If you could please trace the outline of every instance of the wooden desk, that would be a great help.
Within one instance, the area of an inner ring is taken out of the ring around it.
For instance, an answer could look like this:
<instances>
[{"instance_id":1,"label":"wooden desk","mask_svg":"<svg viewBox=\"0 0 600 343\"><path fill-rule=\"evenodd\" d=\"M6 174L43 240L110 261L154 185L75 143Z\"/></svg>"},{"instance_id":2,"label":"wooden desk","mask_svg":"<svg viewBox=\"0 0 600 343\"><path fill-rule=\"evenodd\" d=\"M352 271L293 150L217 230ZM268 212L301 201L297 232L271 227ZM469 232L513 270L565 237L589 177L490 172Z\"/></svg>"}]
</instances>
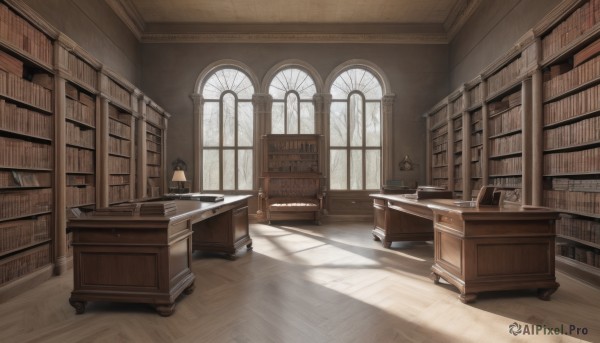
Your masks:
<instances>
[{"instance_id":1,"label":"wooden desk","mask_svg":"<svg viewBox=\"0 0 600 343\"><path fill-rule=\"evenodd\" d=\"M559 217L557 212L541 208L524 210L519 206L505 206L497 208L468 208L455 206L453 199L415 200L393 195L371 195L376 200L384 200L389 211L397 211L433 222L435 251L431 277L436 283L442 278L459 289L460 293L459 299L465 303L474 301L480 292L490 291L524 289L537 289L539 298L547 301L559 286L555 277L555 220ZM401 225L406 224L401 221L390 225ZM380 201L378 205L383 206Z\"/></svg>"},{"instance_id":2,"label":"wooden desk","mask_svg":"<svg viewBox=\"0 0 600 343\"><path fill-rule=\"evenodd\" d=\"M78 314L84 313L87 301L135 302L152 304L160 315L168 316L173 313L176 299L182 292L189 293L193 292L195 275L191 272L191 256L194 249L222 252L233 255L238 248L244 245L250 250L253 245L248 230L247 202L248 196L227 196L223 202L211 203L188 200L176 200L177 210L176 214L165 216L90 216L71 219L68 225L73 234L73 258L74 288L69 301Z\"/></svg>"}]
</instances>

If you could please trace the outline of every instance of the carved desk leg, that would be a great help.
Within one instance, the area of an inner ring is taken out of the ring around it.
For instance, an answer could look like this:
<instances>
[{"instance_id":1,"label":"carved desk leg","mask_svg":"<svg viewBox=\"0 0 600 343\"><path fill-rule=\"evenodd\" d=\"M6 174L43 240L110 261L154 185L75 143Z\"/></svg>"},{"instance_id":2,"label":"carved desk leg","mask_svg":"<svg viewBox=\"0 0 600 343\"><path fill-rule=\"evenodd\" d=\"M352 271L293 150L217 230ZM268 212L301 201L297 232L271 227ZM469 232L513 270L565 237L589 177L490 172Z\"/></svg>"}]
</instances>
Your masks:
<instances>
[{"instance_id":1,"label":"carved desk leg","mask_svg":"<svg viewBox=\"0 0 600 343\"><path fill-rule=\"evenodd\" d=\"M537 294L538 298L545 301L549 301L552 294L558 289L560 285L557 282L557 286L552 288L541 288L537 290Z\"/></svg>"},{"instance_id":2,"label":"carved desk leg","mask_svg":"<svg viewBox=\"0 0 600 343\"><path fill-rule=\"evenodd\" d=\"M246 245L247 250L253 250L253 244L251 241L250 243Z\"/></svg>"},{"instance_id":3,"label":"carved desk leg","mask_svg":"<svg viewBox=\"0 0 600 343\"><path fill-rule=\"evenodd\" d=\"M459 296L460 301L463 303L471 303L475 301L477 297L477 294L473 293L461 293Z\"/></svg>"},{"instance_id":4,"label":"carved desk leg","mask_svg":"<svg viewBox=\"0 0 600 343\"><path fill-rule=\"evenodd\" d=\"M87 302L85 301L75 301L70 299L69 301L70 305L74 307L76 311L76 314L81 314L85 313L85 309Z\"/></svg>"},{"instance_id":5,"label":"carved desk leg","mask_svg":"<svg viewBox=\"0 0 600 343\"><path fill-rule=\"evenodd\" d=\"M439 284L440 280L440 276L433 272L430 273L430 278L434 283L435 284Z\"/></svg>"},{"instance_id":6,"label":"carved desk leg","mask_svg":"<svg viewBox=\"0 0 600 343\"><path fill-rule=\"evenodd\" d=\"M187 295L189 295L193 293L195 289L195 284L193 281L188 287L184 289L183 293Z\"/></svg>"},{"instance_id":7,"label":"carved desk leg","mask_svg":"<svg viewBox=\"0 0 600 343\"><path fill-rule=\"evenodd\" d=\"M160 316L167 317L173 314L175 306L174 302L173 304L163 305L157 305L155 306L156 310Z\"/></svg>"}]
</instances>

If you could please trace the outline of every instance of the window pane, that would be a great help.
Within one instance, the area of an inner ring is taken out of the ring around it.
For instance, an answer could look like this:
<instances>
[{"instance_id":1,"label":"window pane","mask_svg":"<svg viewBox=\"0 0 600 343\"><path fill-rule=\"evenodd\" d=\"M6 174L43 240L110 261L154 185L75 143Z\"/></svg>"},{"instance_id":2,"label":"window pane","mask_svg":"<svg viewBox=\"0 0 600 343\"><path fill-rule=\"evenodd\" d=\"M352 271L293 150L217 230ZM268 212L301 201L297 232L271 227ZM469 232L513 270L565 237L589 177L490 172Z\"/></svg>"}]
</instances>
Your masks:
<instances>
[{"instance_id":1,"label":"window pane","mask_svg":"<svg viewBox=\"0 0 600 343\"><path fill-rule=\"evenodd\" d=\"M298 127L298 98L295 93L288 93L286 100L287 120L287 134L299 134Z\"/></svg>"},{"instance_id":2,"label":"window pane","mask_svg":"<svg viewBox=\"0 0 600 343\"><path fill-rule=\"evenodd\" d=\"M220 99L222 93L228 90L237 93L239 99L251 99L252 95L254 92L254 88L250 80L245 73L233 68L225 68L220 70L219 70L209 77L209 78L205 83L202 92L204 99Z\"/></svg>"},{"instance_id":3,"label":"window pane","mask_svg":"<svg viewBox=\"0 0 600 343\"><path fill-rule=\"evenodd\" d=\"M235 98L232 94L228 93L223 96L222 107L223 105L223 146L228 146L230 147L235 145Z\"/></svg>"},{"instance_id":4,"label":"window pane","mask_svg":"<svg viewBox=\"0 0 600 343\"><path fill-rule=\"evenodd\" d=\"M381 120L380 109L380 102L366 102L366 146L375 147L381 146L381 125L380 118Z\"/></svg>"},{"instance_id":5,"label":"window pane","mask_svg":"<svg viewBox=\"0 0 600 343\"><path fill-rule=\"evenodd\" d=\"M350 95L349 104L349 113L350 128L351 146L362 146L363 144L362 138L363 132L363 102L361 97L357 94Z\"/></svg>"},{"instance_id":6,"label":"window pane","mask_svg":"<svg viewBox=\"0 0 600 343\"><path fill-rule=\"evenodd\" d=\"M330 149L330 188L334 190L343 190L347 189L347 159L346 150L338 149Z\"/></svg>"},{"instance_id":7,"label":"window pane","mask_svg":"<svg viewBox=\"0 0 600 343\"><path fill-rule=\"evenodd\" d=\"M219 146L219 102L205 102L203 112L203 146L209 147Z\"/></svg>"},{"instance_id":8,"label":"window pane","mask_svg":"<svg viewBox=\"0 0 600 343\"><path fill-rule=\"evenodd\" d=\"M284 127L285 129L284 122L284 102L273 102L272 108L272 112L271 133L274 134L284 134L285 132Z\"/></svg>"},{"instance_id":9,"label":"window pane","mask_svg":"<svg viewBox=\"0 0 600 343\"><path fill-rule=\"evenodd\" d=\"M235 154L234 150L228 149L223 151L223 190L235 190Z\"/></svg>"},{"instance_id":10,"label":"window pane","mask_svg":"<svg viewBox=\"0 0 600 343\"><path fill-rule=\"evenodd\" d=\"M300 114L301 118L300 125L300 133L307 134L315 134L315 122L314 107L311 102L300 102Z\"/></svg>"},{"instance_id":11,"label":"window pane","mask_svg":"<svg viewBox=\"0 0 600 343\"><path fill-rule=\"evenodd\" d=\"M253 146L253 110L252 103L243 101L245 102L240 101L238 104L238 146L244 146L246 147Z\"/></svg>"},{"instance_id":12,"label":"window pane","mask_svg":"<svg viewBox=\"0 0 600 343\"><path fill-rule=\"evenodd\" d=\"M346 99L349 93L355 90L359 91L364 94L366 99L381 99L382 95L382 89L379 81L375 76L375 75L365 69L359 68L353 68L341 73L332 85L331 92L333 99Z\"/></svg>"},{"instance_id":13,"label":"window pane","mask_svg":"<svg viewBox=\"0 0 600 343\"><path fill-rule=\"evenodd\" d=\"M363 157L362 150L351 150L350 173L350 190L359 190L363 189L363 175L362 171L363 163Z\"/></svg>"},{"instance_id":14,"label":"window pane","mask_svg":"<svg viewBox=\"0 0 600 343\"><path fill-rule=\"evenodd\" d=\"M347 146L347 106L346 102L332 102L331 108L330 119L330 146Z\"/></svg>"},{"instance_id":15,"label":"window pane","mask_svg":"<svg viewBox=\"0 0 600 343\"><path fill-rule=\"evenodd\" d=\"M239 149L238 152L238 189L243 190L251 190L252 188L253 167L252 162L252 158L253 154L251 149Z\"/></svg>"},{"instance_id":16,"label":"window pane","mask_svg":"<svg viewBox=\"0 0 600 343\"><path fill-rule=\"evenodd\" d=\"M219 151L214 149L204 149L203 152L202 176L203 178L203 189L214 190L219 190L219 174L220 170L219 165Z\"/></svg>"},{"instance_id":17,"label":"window pane","mask_svg":"<svg viewBox=\"0 0 600 343\"><path fill-rule=\"evenodd\" d=\"M381 182L380 179L381 152L381 151L378 149L374 150L366 150L366 189L379 190Z\"/></svg>"}]
</instances>

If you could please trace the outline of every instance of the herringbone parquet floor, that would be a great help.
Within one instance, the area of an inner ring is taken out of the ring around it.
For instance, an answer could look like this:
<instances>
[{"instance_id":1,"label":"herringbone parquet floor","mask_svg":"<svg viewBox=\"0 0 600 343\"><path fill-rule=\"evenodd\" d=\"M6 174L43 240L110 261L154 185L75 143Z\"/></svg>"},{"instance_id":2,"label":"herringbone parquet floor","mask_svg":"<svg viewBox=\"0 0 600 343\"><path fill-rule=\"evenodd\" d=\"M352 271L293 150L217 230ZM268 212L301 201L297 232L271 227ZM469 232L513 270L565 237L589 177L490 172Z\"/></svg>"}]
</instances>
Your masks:
<instances>
[{"instance_id":1,"label":"herringbone parquet floor","mask_svg":"<svg viewBox=\"0 0 600 343\"><path fill-rule=\"evenodd\" d=\"M433 246L429 243L395 243L392 249L384 249L370 238L371 222L336 222L320 226L286 223L272 226L253 224L250 229L254 240L254 251L250 253L243 251L235 262L212 255L194 254L193 271L197 276L195 293L179 298L175 313L167 318L158 316L152 307L141 304L89 303L85 314L78 316L68 302L73 280L70 274L53 278L34 289L0 304L0 342L277 342L309 343L316 342L501 342L518 341L529 342L576 341L600 341L600 291L557 272L561 286L549 302L538 300L533 291L501 292L480 295L477 302L471 305L462 304L457 298L458 292L450 285L435 285L428 277L433 255ZM587 330L587 336L543 335L543 329L562 326L566 332L573 325ZM509 326L514 323L522 326L541 325L537 334L515 336L509 333Z\"/></svg>"}]
</instances>

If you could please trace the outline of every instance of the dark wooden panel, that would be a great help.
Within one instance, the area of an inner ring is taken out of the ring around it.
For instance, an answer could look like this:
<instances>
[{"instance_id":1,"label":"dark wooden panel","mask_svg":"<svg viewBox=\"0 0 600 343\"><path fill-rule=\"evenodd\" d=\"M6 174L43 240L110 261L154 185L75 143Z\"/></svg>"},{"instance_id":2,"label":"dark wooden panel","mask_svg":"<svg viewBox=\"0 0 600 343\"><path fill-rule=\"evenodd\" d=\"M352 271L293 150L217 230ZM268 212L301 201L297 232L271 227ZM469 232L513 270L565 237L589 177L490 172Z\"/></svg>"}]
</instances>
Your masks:
<instances>
[{"instance_id":1,"label":"dark wooden panel","mask_svg":"<svg viewBox=\"0 0 600 343\"><path fill-rule=\"evenodd\" d=\"M549 259L549 254L553 252L547 242L531 243L483 244L477 244L476 252L477 254L477 272L478 276L503 275L542 274L546 274L550 272Z\"/></svg>"},{"instance_id":2,"label":"dark wooden panel","mask_svg":"<svg viewBox=\"0 0 600 343\"><path fill-rule=\"evenodd\" d=\"M138 287L159 288L157 271L158 267L158 256L156 253L98 252L90 252L79 253L80 268L79 273L82 287L96 287L100 286L111 287L126 287L133 286Z\"/></svg>"}]
</instances>

